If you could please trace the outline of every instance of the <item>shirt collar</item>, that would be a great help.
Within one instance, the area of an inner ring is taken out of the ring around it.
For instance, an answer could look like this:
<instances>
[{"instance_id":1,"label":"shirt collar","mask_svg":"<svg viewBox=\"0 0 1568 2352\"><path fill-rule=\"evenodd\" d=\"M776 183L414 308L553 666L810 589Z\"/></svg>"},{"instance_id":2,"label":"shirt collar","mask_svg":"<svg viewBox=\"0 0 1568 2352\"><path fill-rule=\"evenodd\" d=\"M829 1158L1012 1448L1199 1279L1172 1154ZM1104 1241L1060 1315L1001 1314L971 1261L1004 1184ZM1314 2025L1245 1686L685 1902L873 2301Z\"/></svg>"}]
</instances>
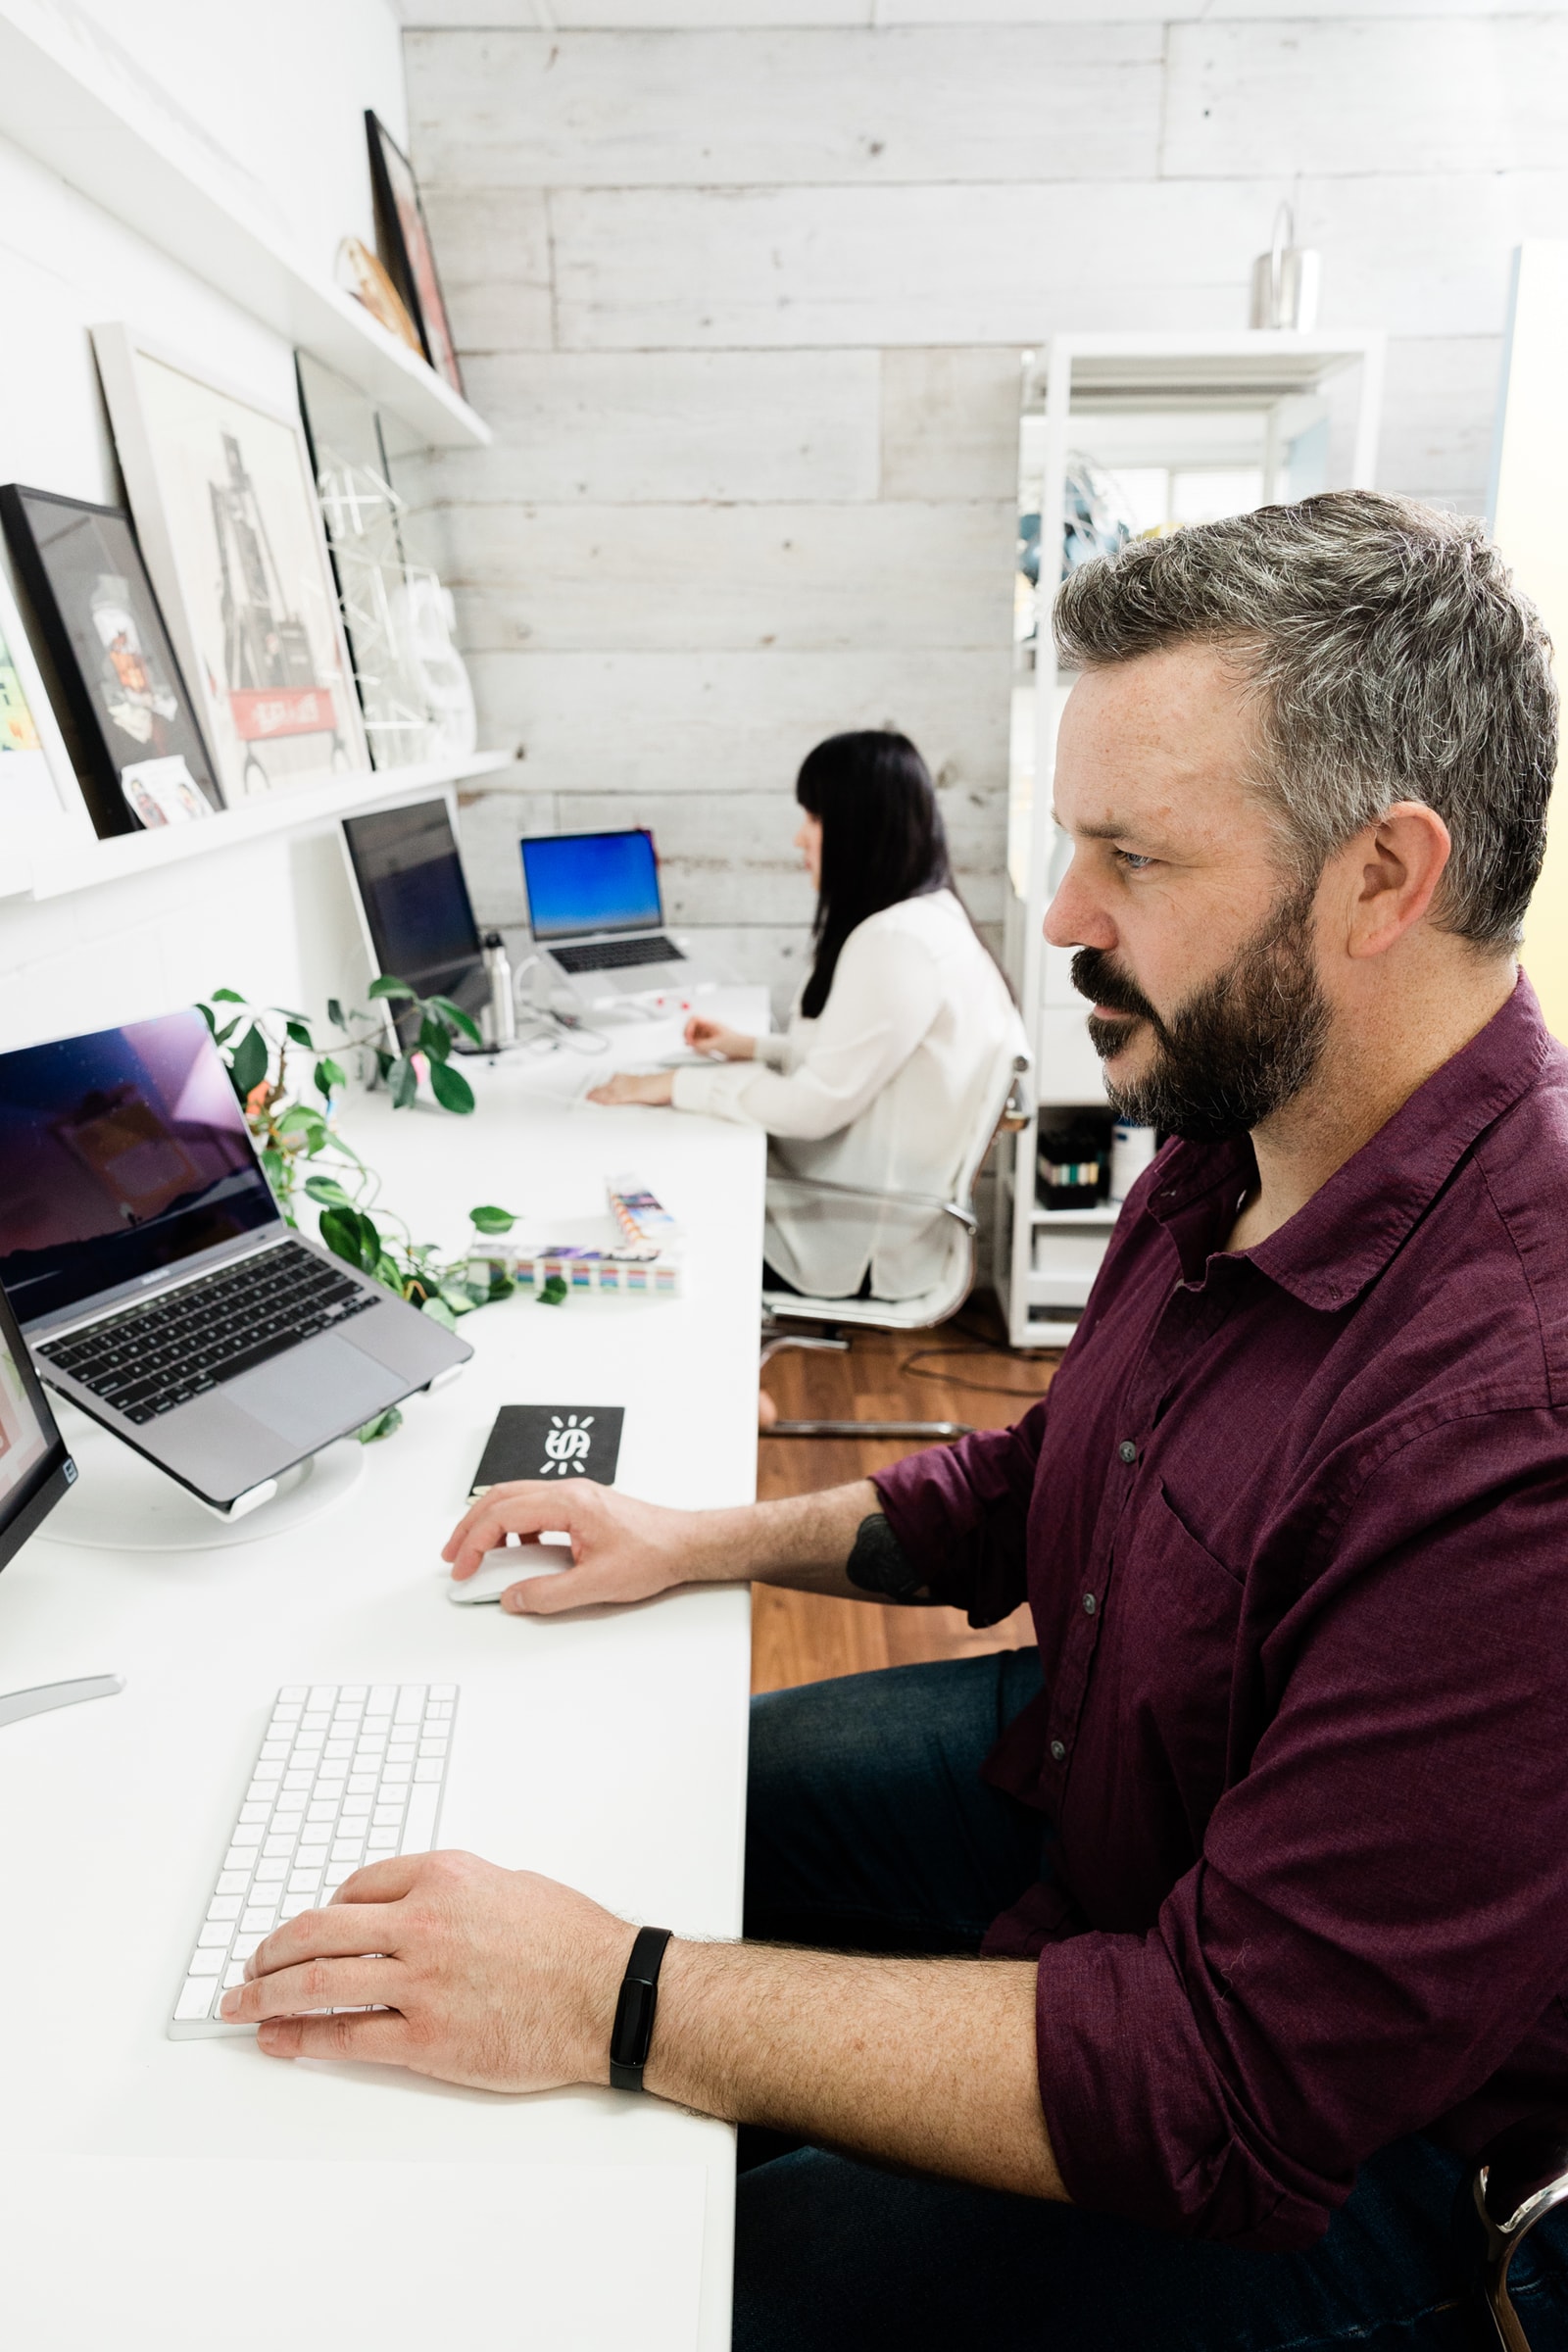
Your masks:
<instances>
[{"instance_id":1,"label":"shirt collar","mask_svg":"<svg viewBox=\"0 0 1568 2352\"><path fill-rule=\"evenodd\" d=\"M1475 1038L1440 1067L1292 1218L1245 1255L1258 1271L1312 1308L1333 1312L1349 1304L1381 1272L1479 1136L1534 1084L1552 1047L1533 988L1522 971L1511 996ZM1241 1198L1257 1179L1250 1140L1244 1136L1213 1147L1177 1145L1149 1207L1172 1234L1187 1281L1200 1281L1208 1257L1222 1251Z\"/></svg>"}]
</instances>

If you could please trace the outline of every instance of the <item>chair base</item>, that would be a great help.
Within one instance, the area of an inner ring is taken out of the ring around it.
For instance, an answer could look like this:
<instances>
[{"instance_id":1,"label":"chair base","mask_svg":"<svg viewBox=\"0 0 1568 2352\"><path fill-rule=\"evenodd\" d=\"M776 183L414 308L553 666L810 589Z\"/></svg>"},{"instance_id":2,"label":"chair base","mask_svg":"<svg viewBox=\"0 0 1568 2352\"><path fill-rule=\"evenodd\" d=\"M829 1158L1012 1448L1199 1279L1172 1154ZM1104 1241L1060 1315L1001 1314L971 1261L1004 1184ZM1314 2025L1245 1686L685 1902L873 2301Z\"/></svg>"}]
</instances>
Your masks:
<instances>
[{"instance_id":1,"label":"chair base","mask_svg":"<svg viewBox=\"0 0 1568 2352\"><path fill-rule=\"evenodd\" d=\"M960 1439L974 1433L970 1426L949 1421L822 1419L818 1420L777 1420L760 1434L767 1438L856 1439L922 1439L933 1442Z\"/></svg>"}]
</instances>

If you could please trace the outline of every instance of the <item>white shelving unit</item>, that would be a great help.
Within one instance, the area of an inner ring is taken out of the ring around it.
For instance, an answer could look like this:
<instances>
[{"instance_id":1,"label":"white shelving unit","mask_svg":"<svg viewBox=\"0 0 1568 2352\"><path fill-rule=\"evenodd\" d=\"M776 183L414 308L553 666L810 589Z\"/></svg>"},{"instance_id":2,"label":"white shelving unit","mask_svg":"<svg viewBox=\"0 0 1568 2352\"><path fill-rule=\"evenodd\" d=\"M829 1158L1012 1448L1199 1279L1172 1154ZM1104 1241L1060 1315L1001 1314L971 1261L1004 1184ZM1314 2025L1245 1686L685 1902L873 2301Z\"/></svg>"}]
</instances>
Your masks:
<instances>
[{"instance_id":1,"label":"white shelving unit","mask_svg":"<svg viewBox=\"0 0 1568 2352\"><path fill-rule=\"evenodd\" d=\"M51 899L272 835L314 829L365 808L394 804L498 771L513 762L510 752L475 752L459 758L380 770L355 770L330 783L258 797L200 821L103 839L81 839L40 854L33 864L29 888L33 899Z\"/></svg>"},{"instance_id":2,"label":"white shelving unit","mask_svg":"<svg viewBox=\"0 0 1568 2352\"><path fill-rule=\"evenodd\" d=\"M151 79L83 10L39 0L0 0L0 132L294 346L304 348L363 389L378 408L400 418L425 447L487 444L491 430L422 359L378 324L360 303L310 267L270 212L261 190L251 190L201 127L165 103Z\"/></svg>"},{"instance_id":3,"label":"white shelving unit","mask_svg":"<svg viewBox=\"0 0 1568 2352\"><path fill-rule=\"evenodd\" d=\"M1105 1108L1100 1066L1087 1038L1084 1004L1070 986L1070 953L1045 947L1044 912L1065 866L1067 846L1050 816L1055 730L1070 679L1058 677L1049 612L1064 564L1062 526L1069 457L1084 455L1108 472L1158 473L1233 485L1229 512L1328 487L1372 486L1385 351L1382 334L1239 330L1225 335L1057 335L1044 352L1024 354L1020 448L1020 512L1040 514L1041 579L1031 602L1021 576L1013 704L1005 955L1034 1049L1038 1111L1001 1165L996 1275L1014 1348L1060 1348L1070 1339L1116 1212L1109 1207L1049 1212L1037 1204L1035 1177L1040 1111Z\"/></svg>"}]
</instances>

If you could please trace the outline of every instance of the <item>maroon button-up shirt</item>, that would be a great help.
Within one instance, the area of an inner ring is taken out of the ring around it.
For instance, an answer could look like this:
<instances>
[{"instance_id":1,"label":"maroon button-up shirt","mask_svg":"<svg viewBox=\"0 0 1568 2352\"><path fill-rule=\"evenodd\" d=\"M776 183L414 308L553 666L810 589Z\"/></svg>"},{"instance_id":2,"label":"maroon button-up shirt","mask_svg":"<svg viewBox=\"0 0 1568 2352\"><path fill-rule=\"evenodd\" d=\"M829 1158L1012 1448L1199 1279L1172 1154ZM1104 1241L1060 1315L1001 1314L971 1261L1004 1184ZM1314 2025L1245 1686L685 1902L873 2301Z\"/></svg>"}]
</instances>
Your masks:
<instances>
[{"instance_id":1,"label":"maroon button-up shirt","mask_svg":"<svg viewBox=\"0 0 1568 2352\"><path fill-rule=\"evenodd\" d=\"M1505 1007L1284 1226L1249 1252L1226 1252L1239 1202L1255 1174L1250 1144L1168 1147L1128 1200L1079 1330L1046 1397L1014 1427L911 1457L876 1478L893 1530L935 1592L986 1625L1029 1597L1044 1664L1044 1691L1002 1737L986 1774L1056 1824L1055 1872L992 1926L988 1950L1038 1957L1038 2050L1043 2108L1072 2198L1183 2233L1276 2249L1310 2243L1350 2189L1358 2163L1401 2134L1430 2126L1468 2148L1505 2122L1568 2095L1568 1067L1524 979Z\"/></svg>"}]
</instances>

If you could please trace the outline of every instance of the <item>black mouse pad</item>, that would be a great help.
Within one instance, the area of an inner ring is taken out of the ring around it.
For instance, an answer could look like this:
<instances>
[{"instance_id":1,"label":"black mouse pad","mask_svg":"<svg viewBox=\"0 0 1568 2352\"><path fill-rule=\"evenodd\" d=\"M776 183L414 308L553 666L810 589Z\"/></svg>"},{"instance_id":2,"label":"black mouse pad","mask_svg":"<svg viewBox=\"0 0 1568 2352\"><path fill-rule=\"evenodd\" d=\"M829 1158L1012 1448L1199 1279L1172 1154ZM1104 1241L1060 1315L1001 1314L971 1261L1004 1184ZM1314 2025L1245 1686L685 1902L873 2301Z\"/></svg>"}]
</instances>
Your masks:
<instances>
[{"instance_id":1,"label":"black mouse pad","mask_svg":"<svg viewBox=\"0 0 1568 2352\"><path fill-rule=\"evenodd\" d=\"M572 1405L506 1405L499 1410L469 1492L475 1497L492 1486L521 1480L587 1478L607 1486L613 1483L624 1415L623 1407Z\"/></svg>"}]
</instances>

